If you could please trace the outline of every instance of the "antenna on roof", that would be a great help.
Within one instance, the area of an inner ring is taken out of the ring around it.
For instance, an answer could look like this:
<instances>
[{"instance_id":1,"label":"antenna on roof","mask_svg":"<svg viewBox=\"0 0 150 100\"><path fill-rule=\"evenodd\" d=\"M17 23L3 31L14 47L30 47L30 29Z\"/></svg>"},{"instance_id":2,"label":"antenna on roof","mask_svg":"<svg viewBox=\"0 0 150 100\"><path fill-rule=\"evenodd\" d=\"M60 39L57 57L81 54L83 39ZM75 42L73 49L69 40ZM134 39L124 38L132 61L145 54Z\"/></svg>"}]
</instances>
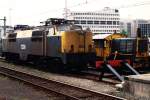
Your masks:
<instances>
[{"instance_id":1,"label":"antenna on roof","mask_svg":"<svg viewBox=\"0 0 150 100\"><path fill-rule=\"evenodd\" d=\"M67 0L65 0L65 19L67 19L68 11L67 4Z\"/></svg>"},{"instance_id":2,"label":"antenna on roof","mask_svg":"<svg viewBox=\"0 0 150 100\"><path fill-rule=\"evenodd\" d=\"M69 20L62 18L50 18L45 21L40 23L44 23L46 27L47 26L52 25L57 25L70 24L74 24L74 20Z\"/></svg>"},{"instance_id":3,"label":"antenna on roof","mask_svg":"<svg viewBox=\"0 0 150 100\"><path fill-rule=\"evenodd\" d=\"M86 4L89 2L86 0Z\"/></svg>"}]
</instances>

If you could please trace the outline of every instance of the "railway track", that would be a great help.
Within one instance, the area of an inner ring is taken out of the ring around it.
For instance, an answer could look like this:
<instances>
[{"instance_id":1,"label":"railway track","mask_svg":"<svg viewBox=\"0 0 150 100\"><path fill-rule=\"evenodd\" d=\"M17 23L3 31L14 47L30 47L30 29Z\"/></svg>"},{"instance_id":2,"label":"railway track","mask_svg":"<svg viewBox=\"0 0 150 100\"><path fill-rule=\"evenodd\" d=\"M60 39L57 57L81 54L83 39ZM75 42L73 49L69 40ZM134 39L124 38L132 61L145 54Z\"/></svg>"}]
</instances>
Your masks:
<instances>
[{"instance_id":1,"label":"railway track","mask_svg":"<svg viewBox=\"0 0 150 100\"><path fill-rule=\"evenodd\" d=\"M82 71L80 72L73 72L65 73L66 76L70 76L79 78L83 79L87 79L99 82L106 84L108 84L112 86L115 86L117 84L121 84L119 83L121 82L116 79L112 79L114 76L110 74L109 74L106 76L104 76L106 77L101 80L99 78L100 73L96 72L98 73L87 71Z\"/></svg>"},{"instance_id":2,"label":"railway track","mask_svg":"<svg viewBox=\"0 0 150 100\"><path fill-rule=\"evenodd\" d=\"M98 73L94 73L90 71L91 72L87 71L80 71L82 72L73 71L67 72L69 71L63 73L63 74L67 75L65 76L79 77L77 78L87 79L95 81L97 81L108 84L115 86L113 85L121 83L119 82L121 81L114 80L109 77L109 78L106 77L105 79L101 80L99 80L99 77L100 73L96 72ZM6 60L5 60L1 58L0 57L0 61L6 63L12 63L10 62L6 62ZM36 66L28 63L24 63L23 66L25 65L28 66ZM45 71L43 72L47 72L47 71L45 68L44 70L42 66L40 70ZM62 74L62 73L61 73L57 72L55 73ZM39 65L38 67L40 67ZM20 66L20 63L19 64Z\"/></svg>"},{"instance_id":3,"label":"railway track","mask_svg":"<svg viewBox=\"0 0 150 100\"><path fill-rule=\"evenodd\" d=\"M67 76L69 76L85 79L87 79L99 82L105 83L113 86L120 83L120 81L114 80L109 77L110 78L105 77L107 78L103 78L103 80L99 80L99 77L100 73L96 72L98 73L94 73L90 71L91 72L87 71L83 71L79 72L75 71L70 71L68 72L69 71L63 73L64 74ZM24 63L23 66L26 65L26 67L29 66L34 66L35 68L35 65L27 63ZM45 72L49 71L52 72L50 70L46 70L44 66L44 70L42 66L40 70L44 71ZM6 60L5 60L1 58L0 57L0 61L6 63L12 63L10 62L6 62ZM61 74L62 74L62 73L56 72L54 73ZM39 65L38 67L40 67ZM19 64L20 66L20 63Z\"/></svg>"},{"instance_id":4,"label":"railway track","mask_svg":"<svg viewBox=\"0 0 150 100\"><path fill-rule=\"evenodd\" d=\"M68 100L68 99L71 100L123 100L125 99L114 96L103 93L99 93L86 89L84 89L80 87L78 87L64 83L53 80L44 79L38 76L34 76L26 73L21 72L11 69L10 69L3 67L0 66L0 74L6 75L7 76L24 82L35 86L50 92L54 92L65 97Z\"/></svg>"}]
</instances>

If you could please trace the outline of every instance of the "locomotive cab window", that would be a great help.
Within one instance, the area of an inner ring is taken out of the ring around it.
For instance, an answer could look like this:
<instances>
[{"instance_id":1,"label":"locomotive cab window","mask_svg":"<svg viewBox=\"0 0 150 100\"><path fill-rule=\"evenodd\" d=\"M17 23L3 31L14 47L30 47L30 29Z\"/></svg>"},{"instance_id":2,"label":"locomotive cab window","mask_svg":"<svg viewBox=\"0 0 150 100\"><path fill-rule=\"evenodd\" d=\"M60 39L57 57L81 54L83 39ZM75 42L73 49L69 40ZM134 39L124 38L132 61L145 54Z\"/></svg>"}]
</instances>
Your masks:
<instances>
[{"instance_id":1,"label":"locomotive cab window","mask_svg":"<svg viewBox=\"0 0 150 100\"><path fill-rule=\"evenodd\" d=\"M55 35L55 32L53 27L51 27L48 32L48 35L52 36Z\"/></svg>"},{"instance_id":2,"label":"locomotive cab window","mask_svg":"<svg viewBox=\"0 0 150 100\"><path fill-rule=\"evenodd\" d=\"M16 40L17 33L13 33L8 35L9 42L15 42Z\"/></svg>"}]
</instances>

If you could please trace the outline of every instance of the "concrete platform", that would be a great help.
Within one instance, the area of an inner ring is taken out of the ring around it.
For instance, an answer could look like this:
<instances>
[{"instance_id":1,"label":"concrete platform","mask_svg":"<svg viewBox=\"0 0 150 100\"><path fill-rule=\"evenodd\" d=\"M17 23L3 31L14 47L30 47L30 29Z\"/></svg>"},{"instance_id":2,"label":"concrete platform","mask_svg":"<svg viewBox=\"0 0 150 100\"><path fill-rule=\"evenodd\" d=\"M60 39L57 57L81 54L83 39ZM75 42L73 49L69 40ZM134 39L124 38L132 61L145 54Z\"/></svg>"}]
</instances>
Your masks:
<instances>
[{"instance_id":1,"label":"concrete platform","mask_svg":"<svg viewBox=\"0 0 150 100\"><path fill-rule=\"evenodd\" d=\"M136 97L136 99L141 100L150 100L150 74L144 74L140 75L136 75L126 76L125 78L125 82L123 86L123 93L126 95L131 95Z\"/></svg>"}]
</instances>

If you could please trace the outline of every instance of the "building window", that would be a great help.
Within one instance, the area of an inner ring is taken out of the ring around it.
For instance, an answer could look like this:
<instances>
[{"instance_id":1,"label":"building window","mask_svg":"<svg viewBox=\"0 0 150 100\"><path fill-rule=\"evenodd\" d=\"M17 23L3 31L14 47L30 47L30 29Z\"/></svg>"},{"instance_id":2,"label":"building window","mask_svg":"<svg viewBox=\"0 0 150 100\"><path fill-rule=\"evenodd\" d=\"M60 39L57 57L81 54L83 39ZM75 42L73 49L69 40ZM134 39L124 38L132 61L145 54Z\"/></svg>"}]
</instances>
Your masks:
<instances>
[{"instance_id":1,"label":"building window","mask_svg":"<svg viewBox=\"0 0 150 100\"><path fill-rule=\"evenodd\" d=\"M99 24L99 21L94 21L94 24Z\"/></svg>"},{"instance_id":2,"label":"building window","mask_svg":"<svg viewBox=\"0 0 150 100\"><path fill-rule=\"evenodd\" d=\"M106 24L106 21L100 21L101 24Z\"/></svg>"},{"instance_id":3,"label":"building window","mask_svg":"<svg viewBox=\"0 0 150 100\"><path fill-rule=\"evenodd\" d=\"M116 21L113 21L113 25L116 25Z\"/></svg>"},{"instance_id":4,"label":"building window","mask_svg":"<svg viewBox=\"0 0 150 100\"><path fill-rule=\"evenodd\" d=\"M80 24L80 21L79 20L75 20L74 24Z\"/></svg>"},{"instance_id":5,"label":"building window","mask_svg":"<svg viewBox=\"0 0 150 100\"><path fill-rule=\"evenodd\" d=\"M109 25L112 25L112 21L107 21L108 26Z\"/></svg>"},{"instance_id":6,"label":"building window","mask_svg":"<svg viewBox=\"0 0 150 100\"><path fill-rule=\"evenodd\" d=\"M116 9L115 10L116 13L120 11Z\"/></svg>"},{"instance_id":7,"label":"building window","mask_svg":"<svg viewBox=\"0 0 150 100\"><path fill-rule=\"evenodd\" d=\"M93 24L93 21L87 21L87 24Z\"/></svg>"},{"instance_id":8,"label":"building window","mask_svg":"<svg viewBox=\"0 0 150 100\"><path fill-rule=\"evenodd\" d=\"M86 22L87 21L83 20L82 19L81 24L86 24Z\"/></svg>"},{"instance_id":9,"label":"building window","mask_svg":"<svg viewBox=\"0 0 150 100\"><path fill-rule=\"evenodd\" d=\"M117 21L117 25L119 25L119 21Z\"/></svg>"}]
</instances>

